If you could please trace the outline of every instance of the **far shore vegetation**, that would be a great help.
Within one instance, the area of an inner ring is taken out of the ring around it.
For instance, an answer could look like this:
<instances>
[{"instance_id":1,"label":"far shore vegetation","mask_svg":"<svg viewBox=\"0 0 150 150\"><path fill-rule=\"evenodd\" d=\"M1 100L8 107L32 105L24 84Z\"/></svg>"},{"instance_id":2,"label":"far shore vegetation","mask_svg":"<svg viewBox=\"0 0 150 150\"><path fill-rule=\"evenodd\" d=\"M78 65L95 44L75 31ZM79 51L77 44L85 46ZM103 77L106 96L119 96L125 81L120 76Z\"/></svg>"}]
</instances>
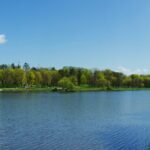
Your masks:
<instances>
[{"instance_id":1,"label":"far shore vegetation","mask_svg":"<svg viewBox=\"0 0 150 150\"><path fill-rule=\"evenodd\" d=\"M62 92L85 91L112 91L135 90L141 90L150 89L150 75L142 75L136 74L128 75L128 76L120 72L116 72L108 69L104 70L92 70L84 68L72 67L63 67L62 69L35 67L30 67L28 63L25 63L23 66L17 65L13 64L9 65L4 64L0 65L0 92L11 91L58 91Z\"/></svg>"}]
</instances>

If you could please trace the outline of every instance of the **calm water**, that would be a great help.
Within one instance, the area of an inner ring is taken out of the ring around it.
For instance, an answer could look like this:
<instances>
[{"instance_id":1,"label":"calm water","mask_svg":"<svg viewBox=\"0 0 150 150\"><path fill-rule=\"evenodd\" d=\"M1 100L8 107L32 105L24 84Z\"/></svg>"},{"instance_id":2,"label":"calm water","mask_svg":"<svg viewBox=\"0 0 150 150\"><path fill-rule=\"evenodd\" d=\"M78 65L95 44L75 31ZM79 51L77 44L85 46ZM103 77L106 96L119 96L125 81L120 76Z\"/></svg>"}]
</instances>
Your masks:
<instances>
[{"instance_id":1,"label":"calm water","mask_svg":"<svg viewBox=\"0 0 150 150\"><path fill-rule=\"evenodd\" d=\"M89 150L106 150L130 149L133 150L150 149L150 91L130 91L128 92L93 92L61 94L57 93L6 93L0 94L0 150Z\"/></svg>"}]
</instances>

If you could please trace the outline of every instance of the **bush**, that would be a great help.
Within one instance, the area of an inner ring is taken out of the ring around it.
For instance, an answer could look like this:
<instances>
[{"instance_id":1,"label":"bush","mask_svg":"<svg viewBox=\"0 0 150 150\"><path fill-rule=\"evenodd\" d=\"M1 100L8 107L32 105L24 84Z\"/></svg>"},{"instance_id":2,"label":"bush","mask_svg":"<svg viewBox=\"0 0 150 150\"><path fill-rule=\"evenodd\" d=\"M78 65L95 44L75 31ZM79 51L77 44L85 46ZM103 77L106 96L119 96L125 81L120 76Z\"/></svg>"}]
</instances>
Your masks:
<instances>
[{"instance_id":1,"label":"bush","mask_svg":"<svg viewBox=\"0 0 150 150\"><path fill-rule=\"evenodd\" d=\"M73 91L74 87L74 85L69 78L65 77L63 78L60 80L59 79L58 85L65 91Z\"/></svg>"}]
</instances>

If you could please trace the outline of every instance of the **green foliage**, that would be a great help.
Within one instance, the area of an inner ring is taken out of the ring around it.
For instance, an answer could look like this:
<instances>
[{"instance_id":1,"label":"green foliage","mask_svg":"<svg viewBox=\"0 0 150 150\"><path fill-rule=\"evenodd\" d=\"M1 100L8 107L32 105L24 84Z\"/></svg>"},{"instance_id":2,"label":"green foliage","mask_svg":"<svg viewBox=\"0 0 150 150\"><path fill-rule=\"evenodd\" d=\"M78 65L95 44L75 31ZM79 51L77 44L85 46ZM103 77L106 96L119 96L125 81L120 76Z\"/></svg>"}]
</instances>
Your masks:
<instances>
[{"instance_id":1,"label":"green foliage","mask_svg":"<svg viewBox=\"0 0 150 150\"><path fill-rule=\"evenodd\" d=\"M14 85L16 85L16 87L21 87L23 83L24 73L25 72L21 69L18 69L18 68L14 70L14 76L13 81L14 79Z\"/></svg>"},{"instance_id":2,"label":"green foliage","mask_svg":"<svg viewBox=\"0 0 150 150\"><path fill-rule=\"evenodd\" d=\"M69 78L65 77L61 79L60 80L58 83L58 85L66 91L72 91L74 89L74 85Z\"/></svg>"},{"instance_id":3,"label":"green foliage","mask_svg":"<svg viewBox=\"0 0 150 150\"><path fill-rule=\"evenodd\" d=\"M68 78L70 79L70 81L75 85L77 85L78 84L76 76L72 76Z\"/></svg>"},{"instance_id":4,"label":"green foliage","mask_svg":"<svg viewBox=\"0 0 150 150\"><path fill-rule=\"evenodd\" d=\"M81 84L87 84L87 79L85 74L82 74L81 77Z\"/></svg>"},{"instance_id":5,"label":"green foliage","mask_svg":"<svg viewBox=\"0 0 150 150\"><path fill-rule=\"evenodd\" d=\"M46 69L45 71L45 69L41 69L39 73L41 74L41 84L44 86L50 86L51 84L52 77L51 72Z\"/></svg>"},{"instance_id":6,"label":"green foliage","mask_svg":"<svg viewBox=\"0 0 150 150\"><path fill-rule=\"evenodd\" d=\"M112 71L107 69L107 70L100 71L102 70L91 70L83 68L69 67L65 67L61 69L49 68L38 68L34 67L30 68L29 64L25 63L22 68L20 65L16 65L13 63L9 65L4 64L0 65L0 87L2 88L6 88L10 87L14 88L19 87L51 87L55 87L59 86L63 88L65 90L73 90L74 86L79 87L87 86L85 87L87 88L89 87L94 88L98 88L111 90L113 88L150 88L150 75L139 75L135 74L128 76L124 75L123 73L117 72Z\"/></svg>"},{"instance_id":7,"label":"green foliage","mask_svg":"<svg viewBox=\"0 0 150 150\"><path fill-rule=\"evenodd\" d=\"M33 86L35 82L35 75L33 71L28 71L26 74L27 85L29 86Z\"/></svg>"}]
</instances>

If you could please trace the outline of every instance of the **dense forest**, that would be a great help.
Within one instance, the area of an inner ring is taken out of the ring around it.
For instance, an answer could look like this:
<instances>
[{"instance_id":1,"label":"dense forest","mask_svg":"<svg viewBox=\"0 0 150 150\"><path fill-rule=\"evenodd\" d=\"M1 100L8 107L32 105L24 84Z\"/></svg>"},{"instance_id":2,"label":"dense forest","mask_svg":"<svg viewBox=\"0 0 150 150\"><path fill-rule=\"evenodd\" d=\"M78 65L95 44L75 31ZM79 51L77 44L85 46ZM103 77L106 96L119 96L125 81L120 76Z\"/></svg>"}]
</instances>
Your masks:
<instances>
[{"instance_id":1,"label":"dense forest","mask_svg":"<svg viewBox=\"0 0 150 150\"><path fill-rule=\"evenodd\" d=\"M30 64L26 63L22 66L13 64L9 65L4 64L0 65L0 87L3 88L26 88L37 87L41 88L46 87L57 87L65 89L72 89L76 87L84 86L89 87L97 87L105 89L118 88L122 87L129 88L150 88L150 75L143 75L133 74L128 76L120 72L110 71L112 70L92 70L83 68L71 67L63 67L62 69L48 68L44 68L32 67L31 69L29 65Z\"/></svg>"}]
</instances>

